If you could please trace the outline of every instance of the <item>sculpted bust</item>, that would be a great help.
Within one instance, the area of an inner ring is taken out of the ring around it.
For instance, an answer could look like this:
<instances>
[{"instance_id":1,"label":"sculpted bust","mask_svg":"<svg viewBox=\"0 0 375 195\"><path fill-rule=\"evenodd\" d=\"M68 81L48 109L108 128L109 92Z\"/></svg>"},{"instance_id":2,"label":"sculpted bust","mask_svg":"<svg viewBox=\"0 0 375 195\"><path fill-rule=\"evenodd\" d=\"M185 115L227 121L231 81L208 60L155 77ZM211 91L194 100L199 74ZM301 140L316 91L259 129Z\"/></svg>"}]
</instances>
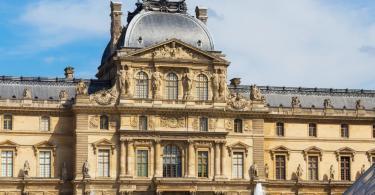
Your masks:
<instances>
[{"instance_id":1,"label":"sculpted bust","mask_svg":"<svg viewBox=\"0 0 375 195\"><path fill-rule=\"evenodd\" d=\"M76 94L79 95L87 95L88 93L88 88L84 81L80 80L76 86Z\"/></svg>"}]
</instances>

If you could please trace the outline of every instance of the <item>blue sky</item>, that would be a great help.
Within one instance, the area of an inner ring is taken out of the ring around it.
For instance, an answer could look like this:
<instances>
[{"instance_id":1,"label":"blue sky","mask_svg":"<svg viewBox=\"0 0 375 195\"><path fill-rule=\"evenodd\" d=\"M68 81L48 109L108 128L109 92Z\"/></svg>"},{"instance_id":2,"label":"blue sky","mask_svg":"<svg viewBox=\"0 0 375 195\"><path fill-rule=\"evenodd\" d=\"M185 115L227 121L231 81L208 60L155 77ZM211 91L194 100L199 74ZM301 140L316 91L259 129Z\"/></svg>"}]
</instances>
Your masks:
<instances>
[{"instance_id":1,"label":"blue sky","mask_svg":"<svg viewBox=\"0 0 375 195\"><path fill-rule=\"evenodd\" d=\"M254 0L187 0L191 13L196 5L202 5L209 8L209 20L208 25L215 40L216 49L224 52L232 63L229 72L229 78L236 77L241 77L244 84L289 86L349 88L358 88L375 89L375 1L366 0ZM94 78L103 50L109 39L109 0L65 0L61 1L53 0L0 0L0 75L23 76L34 76L63 77L63 68L70 64L75 67L77 77ZM124 0L124 11L133 9L135 0Z\"/></svg>"}]
</instances>

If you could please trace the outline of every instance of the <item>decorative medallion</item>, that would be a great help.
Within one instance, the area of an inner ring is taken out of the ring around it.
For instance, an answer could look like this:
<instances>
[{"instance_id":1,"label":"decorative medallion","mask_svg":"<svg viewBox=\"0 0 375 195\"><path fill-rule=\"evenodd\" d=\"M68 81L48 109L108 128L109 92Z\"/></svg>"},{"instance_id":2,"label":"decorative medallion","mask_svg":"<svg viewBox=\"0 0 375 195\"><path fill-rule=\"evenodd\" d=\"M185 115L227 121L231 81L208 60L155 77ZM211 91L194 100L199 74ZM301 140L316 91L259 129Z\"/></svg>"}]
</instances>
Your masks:
<instances>
[{"instance_id":1,"label":"decorative medallion","mask_svg":"<svg viewBox=\"0 0 375 195\"><path fill-rule=\"evenodd\" d=\"M230 131L233 130L233 120L230 119L226 119L225 122L225 126L226 130Z\"/></svg>"},{"instance_id":2,"label":"decorative medallion","mask_svg":"<svg viewBox=\"0 0 375 195\"><path fill-rule=\"evenodd\" d=\"M137 127L138 123L138 118L134 116L130 117L130 126L134 128Z\"/></svg>"},{"instance_id":3,"label":"decorative medallion","mask_svg":"<svg viewBox=\"0 0 375 195\"><path fill-rule=\"evenodd\" d=\"M89 120L89 126L91 129L95 129L99 128L99 118L96 116L91 116Z\"/></svg>"}]
</instances>

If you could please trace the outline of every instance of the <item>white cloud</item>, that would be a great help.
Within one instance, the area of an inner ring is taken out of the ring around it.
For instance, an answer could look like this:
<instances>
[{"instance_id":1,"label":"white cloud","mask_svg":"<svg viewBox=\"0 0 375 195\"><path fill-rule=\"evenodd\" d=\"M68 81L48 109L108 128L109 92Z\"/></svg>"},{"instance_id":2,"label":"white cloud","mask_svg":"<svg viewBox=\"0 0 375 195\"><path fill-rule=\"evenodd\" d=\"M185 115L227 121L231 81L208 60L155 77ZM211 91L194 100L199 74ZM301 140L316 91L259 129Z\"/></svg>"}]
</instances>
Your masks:
<instances>
[{"instance_id":1,"label":"white cloud","mask_svg":"<svg viewBox=\"0 0 375 195\"><path fill-rule=\"evenodd\" d=\"M211 16L208 23L216 43L216 49L223 50L231 62L229 77L242 77L244 84L256 83L266 85L285 85L292 86L358 88L375 88L375 78L373 77L375 57L369 49L364 53L362 48L375 48L375 23L369 9L352 8L343 6L328 5L328 1L306 0L290 0L286 1L274 0L223 0L219 1L207 0L188 0L190 10L193 14L195 5L203 5L209 8ZM38 30L40 35L36 37L39 45L51 47L86 38L109 37L109 1L97 0L83 0L79 1L71 0L59 1L43 0L28 5L20 20ZM123 7L127 10L134 8L134 1L124 1ZM123 17L126 22L126 10Z\"/></svg>"}]
</instances>

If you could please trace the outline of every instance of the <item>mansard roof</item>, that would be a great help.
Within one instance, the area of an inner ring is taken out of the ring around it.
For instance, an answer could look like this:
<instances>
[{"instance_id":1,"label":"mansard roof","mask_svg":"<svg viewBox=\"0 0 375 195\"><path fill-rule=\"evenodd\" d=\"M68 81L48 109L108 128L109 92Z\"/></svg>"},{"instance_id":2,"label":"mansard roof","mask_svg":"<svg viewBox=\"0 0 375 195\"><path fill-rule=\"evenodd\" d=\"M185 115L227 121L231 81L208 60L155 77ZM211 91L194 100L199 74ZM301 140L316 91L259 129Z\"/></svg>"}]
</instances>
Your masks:
<instances>
[{"instance_id":1,"label":"mansard roof","mask_svg":"<svg viewBox=\"0 0 375 195\"><path fill-rule=\"evenodd\" d=\"M324 100L329 99L333 108L338 109L357 109L357 101L360 100L363 108L367 110L371 110L375 109L375 90L347 89L339 89L317 88L288 87L261 86L257 86L261 91L262 95L264 95L266 100L266 104L271 107L286 107L284 108L292 107L292 97L297 97L300 102L301 108L324 108ZM234 91L238 91L243 97L248 98L250 97L250 86L241 85L235 90L233 86L229 86L230 90Z\"/></svg>"},{"instance_id":2,"label":"mansard roof","mask_svg":"<svg viewBox=\"0 0 375 195\"><path fill-rule=\"evenodd\" d=\"M0 99L23 99L23 96L26 89L30 90L31 94L33 100L58 100L61 98L59 96L61 91L66 91L68 95L67 100L71 99L75 97L76 91L75 92L77 82L81 80L81 79L68 80L64 78L53 78L31 77L18 77L0 76ZM89 88L89 93L93 93L104 88L110 88L110 81L88 80L83 80L88 84Z\"/></svg>"}]
</instances>

